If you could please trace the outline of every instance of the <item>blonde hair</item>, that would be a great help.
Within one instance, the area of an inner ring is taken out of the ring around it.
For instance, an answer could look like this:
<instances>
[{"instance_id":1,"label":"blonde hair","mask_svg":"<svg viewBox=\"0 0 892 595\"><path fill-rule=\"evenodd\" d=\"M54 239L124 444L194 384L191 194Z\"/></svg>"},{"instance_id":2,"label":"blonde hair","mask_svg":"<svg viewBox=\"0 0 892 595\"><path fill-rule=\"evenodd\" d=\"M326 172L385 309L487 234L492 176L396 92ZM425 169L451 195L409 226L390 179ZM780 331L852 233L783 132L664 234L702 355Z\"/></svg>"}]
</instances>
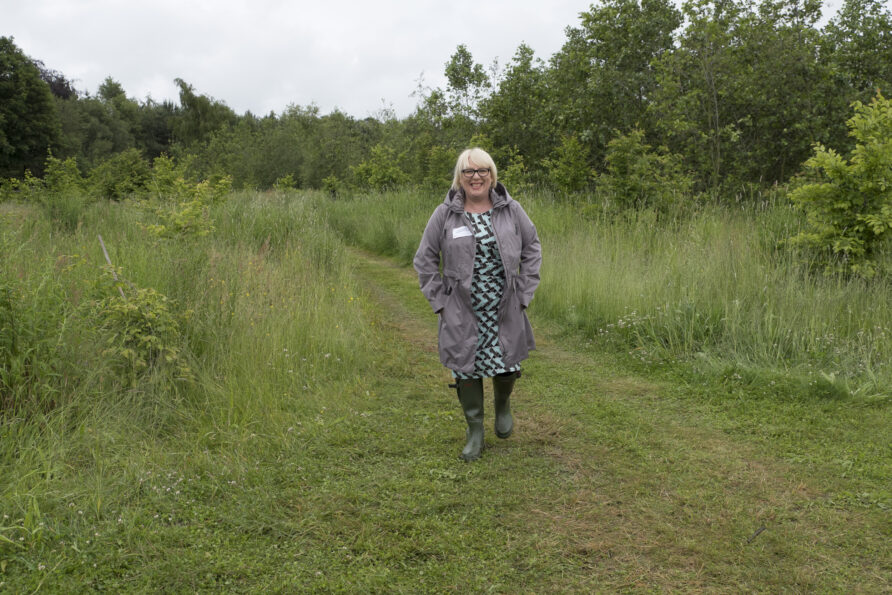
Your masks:
<instances>
[{"instance_id":1,"label":"blonde hair","mask_svg":"<svg viewBox=\"0 0 892 595\"><path fill-rule=\"evenodd\" d=\"M495 187L497 180L497 169L491 156L484 150L478 147L475 147L464 150L458 157L454 170L454 176L451 188L458 191L461 187L462 170L470 167L470 162L474 162L478 168L485 167L490 168L490 175L491 187Z\"/></svg>"}]
</instances>

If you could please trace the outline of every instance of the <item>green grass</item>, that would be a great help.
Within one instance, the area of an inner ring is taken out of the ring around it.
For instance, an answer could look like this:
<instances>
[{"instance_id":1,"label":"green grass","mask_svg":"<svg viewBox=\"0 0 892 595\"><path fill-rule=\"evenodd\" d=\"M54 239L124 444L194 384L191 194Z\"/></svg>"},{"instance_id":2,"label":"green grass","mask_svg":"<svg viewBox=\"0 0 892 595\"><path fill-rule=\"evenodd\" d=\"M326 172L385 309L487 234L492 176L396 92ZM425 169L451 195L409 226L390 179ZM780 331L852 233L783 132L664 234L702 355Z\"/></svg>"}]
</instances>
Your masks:
<instances>
[{"instance_id":1,"label":"green grass","mask_svg":"<svg viewBox=\"0 0 892 595\"><path fill-rule=\"evenodd\" d=\"M54 397L54 404L4 413L0 433L0 591L230 592L652 592L887 592L891 586L889 401L849 390L817 392L813 387L705 352L701 356L655 358L564 319L542 306L559 285L548 276L531 312L540 347L526 363L513 400L517 427L510 440L498 440L489 432L483 458L473 465L458 461L465 429L448 373L437 363L435 319L405 263L436 200L405 194L336 202L315 195L235 194L211 212L216 231L204 238L155 241L140 228L152 215L129 204L94 204L81 212L78 225L61 229L28 205L0 205L1 280L11 289L20 339L51 361L20 398ZM102 352L104 335L92 326L89 303L116 290L104 280L96 233L102 233L113 261L134 285L155 288L174 300L178 312L190 311L177 344L189 360L196 380L181 383L161 363L132 383ZM546 266L558 270L560 206L544 203L529 206L546 244ZM398 257L394 261L346 247L326 221L375 243L374 226L389 218L399 223L375 249ZM635 245L624 233L644 223L616 222L615 240Z\"/></svg>"},{"instance_id":2,"label":"green grass","mask_svg":"<svg viewBox=\"0 0 892 595\"><path fill-rule=\"evenodd\" d=\"M889 400L892 375L892 288L888 279L869 281L824 276L813 271L781 243L798 232L801 222L782 199L776 197L749 208L703 205L668 216L647 212L618 214L596 203L579 205L557 202L550 195L535 193L520 199L537 226L543 246L542 282L531 311L568 328L577 329L604 347L627 352L655 366L680 362L701 371L712 369L717 376L763 384L767 391L780 382L806 396L846 393L869 399ZM429 214L442 198L409 190L336 202L325 209L330 221L351 243L409 264Z\"/></svg>"}]
</instances>

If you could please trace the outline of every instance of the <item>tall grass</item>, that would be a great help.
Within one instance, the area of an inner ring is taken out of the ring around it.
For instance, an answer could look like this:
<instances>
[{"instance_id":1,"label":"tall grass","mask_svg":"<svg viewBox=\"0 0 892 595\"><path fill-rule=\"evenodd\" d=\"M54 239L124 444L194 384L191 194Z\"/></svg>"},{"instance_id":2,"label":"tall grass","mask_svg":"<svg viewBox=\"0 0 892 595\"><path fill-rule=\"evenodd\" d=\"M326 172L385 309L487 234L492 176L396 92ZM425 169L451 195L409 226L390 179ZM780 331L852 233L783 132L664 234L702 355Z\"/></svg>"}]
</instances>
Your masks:
<instances>
[{"instance_id":1,"label":"tall grass","mask_svg":"<svg viewBox=\"0 0 892 595\"><path fill-rule=\"evenodd\" d=\"M408 191L346 200L296 193L236 193L209 210L210 235L157 239L144 227L156 222L153 209L133 203L87 203L62 215L32 205L0 204L0 346L5 404L0 423L0 591L382 591L511 589L590 591L603 581L625 590L647 575L652 589L716 583L838 590L859 580L886 584L871 564L885 553L879 521L888 501L887 458L877 436L886 412L834 402L738 400L730 407L699 398L713 388L638 378L612 354L553 346L532 362L520 398L523 429L518 438L494 446L483 465L467 466L457 460L462 420L429 345L431 319L406 276L381 263L348 254L339 231L366 248L410 261L427 218L443 197ZM720 352L721 316L737 280L716 281L732 266L748 286L771 280L791 288L763 292L776 313L798 312L771 304L803 293L853 304L850 324L885 324L881 288L810 277L773 246L797 221L781 210L755 229L759 215L715 209L665 222L646 215L618 219L596 205L577 208L537 194L523 202L541 230L546 259L541 290L533 306L534 324L548 317L612 348L690 360L687 344L746 377L745 356ZM156 356L145 369L127 368L108 341L115 329L98 306L117 295L96 236L101 233L128 297L150 288L162 295L180 326L156 337L177 349L190 374ZM788 521L771 525L758 549L739 549L756 522L779 511ZM741 333L772 328L745 305L749 295L739 288ZM681 295L692 304L684 319L666 307ZM753 447L749 434L772 437L766 452ZM803 582L793 574L811 563L821 570ZM694 569L669 578L653 568ZM888 344L878 343L874 363L887 358ZM707 438L705 449L690 441L690 430ZM869 362L857 381L883 367ZM609 326L619 316L645 322ZM668 314L649 320L646 306ZM735 336L742 355L753 347ZM674 286L655 297L658 282Z\"/></svg>"},{"instance_id":2,"label":"tall grass","mask_svg":"<svg viewBox=\"0 0 892 595\"><path fill-rule=\"evenodd\" d=\"M685 208L669 215L647 211L617 212L603 199L587 204L568 204L542 192L519 198L536 225L543 245L542 282L530 313L580 331L592 338L628 351L646 363L693 362L697 368L727 376L729 381L773 383L792 375L791 390L827 396L848 392L870 397L887 394L892 378L892 284L887 278L869 281L822 276L783 245L783 240L798 233L799 218L781 198L746 202L746 206L709 204ZM354 244L410 262L428 216L442 197L406 190L333 203L325 209L334 225Z\"/></svg>"},{"instance_id":3,"label":"tall grass","mask_svg":"<svg viewBox=\"0 0 892 595\"><path fill-rule=\"evenodd\" d=\"M236 194L209 214L217 231L204 238L156 239L141 226L152 221L152 211L129 203L94 203L78 214L77 225L59 227L43 211L30 205L3 204L0 213L0 307L3 323L3 409L0 415L0 501L5 511L26 511L32 498L43 513L54 511L61 524L68 515L66 501L87 499L102 507L133 494L112 485L95 487L108 472L90 468L99 444L106 460L116 444L141 444L150 453L154 442L187 437L179 452L200 451L229 433L257 427L288 429L283 419L301 411L315 414L323 402L353 386L357 369L364 369L373 356L365 346L362 306L340 242L303 194ZM135 384L107 352L107 330L97 324L96 303L118 291L104 272L105 261L97 237L100 233L122 278L125 295L146 287L165 295L184 322L174 342L192 370L192 378L177 378L159 361L140 373ZM71 476L72 461L78 461L78 477ZM133 462L130 453L119 452L121 458Z\"/></svg>"}]
</instances>

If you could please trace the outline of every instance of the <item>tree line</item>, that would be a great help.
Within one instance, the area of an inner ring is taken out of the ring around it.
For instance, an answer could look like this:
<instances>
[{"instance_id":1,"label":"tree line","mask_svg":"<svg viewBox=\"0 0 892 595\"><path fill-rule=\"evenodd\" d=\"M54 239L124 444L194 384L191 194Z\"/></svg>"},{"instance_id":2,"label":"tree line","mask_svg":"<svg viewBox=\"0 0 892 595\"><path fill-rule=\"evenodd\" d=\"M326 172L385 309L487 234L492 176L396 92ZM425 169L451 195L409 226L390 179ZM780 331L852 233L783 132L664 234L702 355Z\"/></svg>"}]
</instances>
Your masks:
<instances>
[{"instance_id":1,"label":"tree line","mask_svg":"<svg viewBox=\"0 0 892 595\"><path fill-rule=\"evenodd\" d=\"M418 87L415 112L403 119L384 109L374 117L356 118L339 111L323 114L314 106L291 106L270 115L237 114L222 101L201 93L178 78L179 102L134 99L111 77L94 94L77 90L64 75L23 54L10 37L0 37L0 179L41 175L49 152L58 159L73 159L84 175L114 159L148 165L164 153L185 166L196 179L230 176L235 187L267 188L277 184L335 191L346 186L381 188L410 182L441 187L449 178L456 151L472 143L492 151L507 181L517 187L540 183L568 193L616 183L641 160L671 182L697 191L720 192L748 185L784 183L800 172L818 143L845 153L854 145L846 124L855 101L865 103L892 87L892 13L882 0L848 0L826 24L820 27L821 0L687 0L678 9L671 0L605 0L580 14L578 23L567 28L564 46L547 60L537 58L529 46L521 44L505 66L478 64L466 46L459 45L445 66L446 88Z\"/></svg>"}]
</instances>

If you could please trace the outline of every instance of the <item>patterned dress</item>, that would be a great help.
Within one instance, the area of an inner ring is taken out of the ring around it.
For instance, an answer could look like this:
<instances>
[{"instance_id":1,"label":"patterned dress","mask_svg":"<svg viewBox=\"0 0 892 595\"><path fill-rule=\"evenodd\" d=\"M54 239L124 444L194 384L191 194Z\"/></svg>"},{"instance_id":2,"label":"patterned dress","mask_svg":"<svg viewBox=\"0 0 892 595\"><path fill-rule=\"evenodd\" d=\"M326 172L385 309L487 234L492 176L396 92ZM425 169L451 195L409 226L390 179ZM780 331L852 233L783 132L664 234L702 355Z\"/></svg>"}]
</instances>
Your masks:
<instances>
[{"instance_id":1,"label":"patterned dress","mask_svg":"<svg viewBox=\"0 0 892 595\"><path fill-rule=\"evenodd\" d=\"M476 249L471 291L472 306L477 319L478 337L474 372L470 374L453 371L453 377L465 379L490 377L503 373L520 370L519 364L510 367L506 366L503 357L503 351L499 342L498 311L505 285L505 272L491 221L491 210L483 213L465 213L476 240Z\"/></svg>"}]
</instances>

